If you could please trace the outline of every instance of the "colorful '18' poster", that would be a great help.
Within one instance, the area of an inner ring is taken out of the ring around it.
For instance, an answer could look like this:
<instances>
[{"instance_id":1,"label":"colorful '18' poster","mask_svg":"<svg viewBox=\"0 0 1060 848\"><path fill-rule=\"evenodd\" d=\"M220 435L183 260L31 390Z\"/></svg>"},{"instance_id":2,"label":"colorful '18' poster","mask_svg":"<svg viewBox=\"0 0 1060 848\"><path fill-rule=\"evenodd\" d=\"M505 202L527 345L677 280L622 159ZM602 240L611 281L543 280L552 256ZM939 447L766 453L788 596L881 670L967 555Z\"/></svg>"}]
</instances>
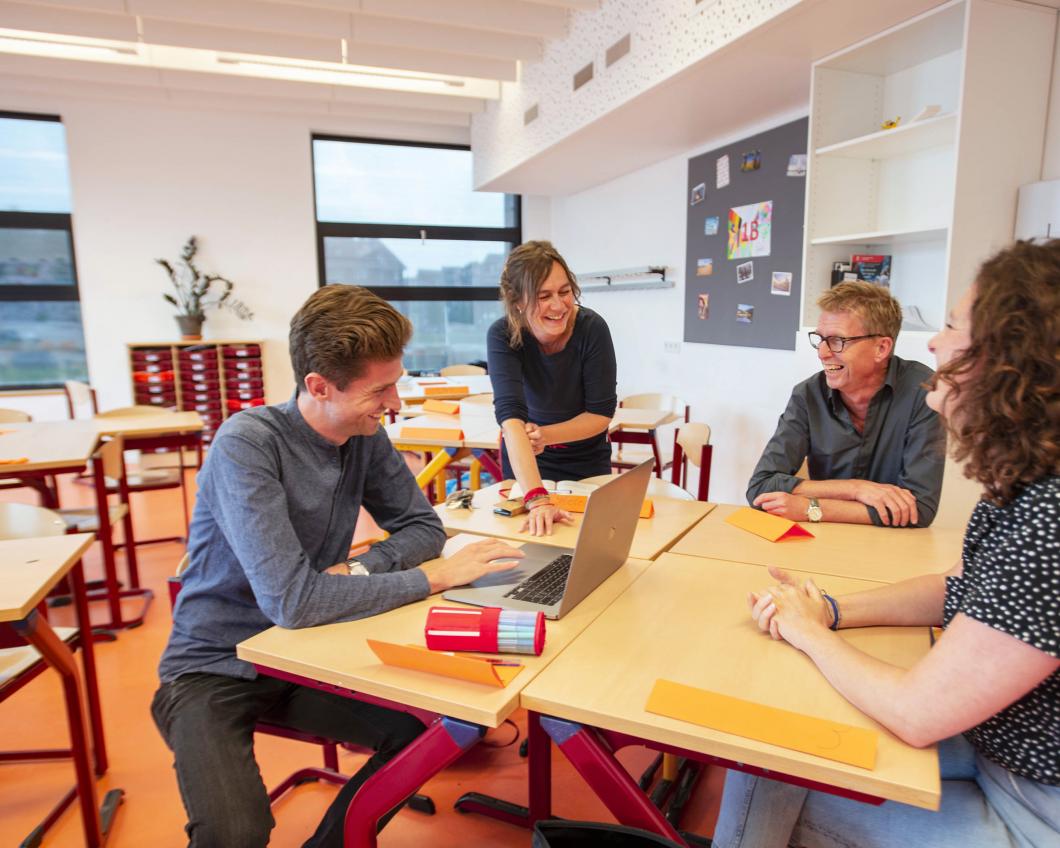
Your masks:
<instances>
[{"instance_id":1,"label":"colorful '18' poster","mask_svg":"<svg viewBox=\"0 0 1060 848\"><path fill-rule=\"evenodd\" d=\"M729 213L727 258L731 260L737 258L770 256L771 247L772 201L756 203L732 208Z\"/></svg>"}]
</instances>

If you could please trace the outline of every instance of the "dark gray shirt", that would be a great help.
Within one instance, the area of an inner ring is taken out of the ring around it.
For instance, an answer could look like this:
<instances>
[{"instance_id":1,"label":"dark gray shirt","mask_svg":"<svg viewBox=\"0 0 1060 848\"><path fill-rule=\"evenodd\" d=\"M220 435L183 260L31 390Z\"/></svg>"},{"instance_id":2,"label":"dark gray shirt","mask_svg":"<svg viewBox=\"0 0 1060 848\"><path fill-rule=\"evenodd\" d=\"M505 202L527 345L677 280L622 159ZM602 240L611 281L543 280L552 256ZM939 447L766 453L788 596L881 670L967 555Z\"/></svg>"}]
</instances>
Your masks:
<instances>
[{"instance_id":1,"label":"dark gray shirt","mask_svg":"<svg viewBox=\"0 0 1060 848\"><path fill-rule=\"evenodd\" d=\"M250 679L257 675L252 666L235 657L236 644L272 626L298 628L370 616L429 595L427 576L413 567L440 554L445 540L444 529L406 465L381 429L371 436L354 437L338 448L308 426L293 399L283 404L246 410L226 421L219 430L198 477L198 493L189 537L190 562L174 612L171 636L159 665L163 683L193 671ZM358 576L323 574L325 569L346 559L362 504L391 536L358 558L371 574Z\"/></svg>"},{"instance_id":2,"label":"dark gray shirt","mask_svg":"<svg viewBox=\"0 0 1060 848\"><path fill-rule=\"evenodd\" d=\"M760 494L777 491L792 492L801 480L795 475L805 458L811 479L859 479L895 485L910 490L917 500L918 526L927 528L934 519L938 506L944 469L944 437L941 423L936 413L926 405L924 384L934 374L926 365L892 356L884 384L870 402L862 434L857 431L839 392L828 388L823 371L797 385L772 437L752 474L746 495L750 503ZM874 525L884 526L876 509L866 507Z\"/></svg>"}]
</instances>

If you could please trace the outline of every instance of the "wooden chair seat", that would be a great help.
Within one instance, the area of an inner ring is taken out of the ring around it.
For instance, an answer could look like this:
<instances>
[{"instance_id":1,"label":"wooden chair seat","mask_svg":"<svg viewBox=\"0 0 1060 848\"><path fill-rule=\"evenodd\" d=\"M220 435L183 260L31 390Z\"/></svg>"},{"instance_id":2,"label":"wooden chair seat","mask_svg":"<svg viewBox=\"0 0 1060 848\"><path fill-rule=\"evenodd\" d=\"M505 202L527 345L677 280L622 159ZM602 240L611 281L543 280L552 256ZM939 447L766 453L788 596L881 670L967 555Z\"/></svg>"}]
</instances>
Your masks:
<instances>
[{"instance_id":1,"label":"wooden chair seat","mask_svg":"<svg viewBox=\"0 0 1060 848\"><path fill-rule=\"evenodd\" d=\"M81 508L66 508L55 511L60 515L67 527L67 532L88 533L98 533L100 528L98 511L93 507L83 507ZM128 506L124 504L114 504L109 506L108 512L111 525L115 524L123 519L128 512Z\"/></svg>"},{"instance_id":2,"label":"wooden chair seat","mask_svg":"<svg viewBox=\"0 0 1060 848\"><path fill-rule=\"evenodd\" d=\"M643 461L654 458L652 445L648 444L622 443L614 442L612 452L612 467L625 469L635 467ZM664 469L672 465L673 453L672 445L658 444L658 452Z\"/></svg>"},{"instance_id":3,"label":"wooden chair seat","mask_svg":"<svg viewBox=\"0 0 1060 848\"><path fill-rule=\"evenodd\" d=\"M42 660L41 656L35 647L28 644L16 647L0 648L0 691L19 680L21 676L34 669L34 665ZM79 633L78 627L61 627L57 626L52 628L58 637L73 648Z\"/></svg>"}]
</instances>

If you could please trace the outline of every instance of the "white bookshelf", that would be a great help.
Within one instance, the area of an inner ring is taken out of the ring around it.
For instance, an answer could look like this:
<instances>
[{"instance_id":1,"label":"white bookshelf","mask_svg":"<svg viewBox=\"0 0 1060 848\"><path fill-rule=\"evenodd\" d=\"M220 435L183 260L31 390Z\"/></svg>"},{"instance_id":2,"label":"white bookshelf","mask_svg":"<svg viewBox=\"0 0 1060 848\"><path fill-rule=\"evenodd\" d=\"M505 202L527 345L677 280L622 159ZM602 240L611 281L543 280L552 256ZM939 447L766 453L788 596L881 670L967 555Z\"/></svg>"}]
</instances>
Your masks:
<instances>
[{"instance_id":1,"label":"white bookshelf","mask_svg":"<svg viewBox=\"0 0 1060 848\"><path fill-rule=\"evenodd\" d=\"M891 289L904 305L916 305L932 330L942 325L948 308L969 284L980 261L1011 240L1018 186L1039 178L1055 29L1056 10L1008 0L955 0L818 61L813 65L803 277L802 326L815 326L819 312L814 302L830 285L832 264L856 253L884 253L892 255ZM940 107L937 115L915 122L911 119L929 104ZM882 123L901 117L896 128L881 130Z\"/></svg>"}]
</instances>

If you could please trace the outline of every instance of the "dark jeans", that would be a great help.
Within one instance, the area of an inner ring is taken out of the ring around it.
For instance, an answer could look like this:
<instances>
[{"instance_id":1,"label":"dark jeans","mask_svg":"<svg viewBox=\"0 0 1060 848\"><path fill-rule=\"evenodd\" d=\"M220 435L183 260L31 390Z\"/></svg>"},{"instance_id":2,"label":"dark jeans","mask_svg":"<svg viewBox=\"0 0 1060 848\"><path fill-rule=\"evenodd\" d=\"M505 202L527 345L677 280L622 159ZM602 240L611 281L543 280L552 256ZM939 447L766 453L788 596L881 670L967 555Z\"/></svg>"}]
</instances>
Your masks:
<instances>
[{"instance_id":1,"label":"dark jeans","mask_svg":"<svg viewBox=\"0 0 1060 848\"><path fill-rule=\"evenodd\" d=\"M412 715L264 676L251 681L195 672L160 687L152 701L152 716L174 756L179 787L188 817L186 829L192 848L258 848L267 844L274 823L266 790L254 757L253 734L256 723L260 720L368 748L375 752L362 768L344 785L305 848L342 848L345 813L350 801L365 780L424 731L424 725Z\"/></svg>"}]
</instances>

